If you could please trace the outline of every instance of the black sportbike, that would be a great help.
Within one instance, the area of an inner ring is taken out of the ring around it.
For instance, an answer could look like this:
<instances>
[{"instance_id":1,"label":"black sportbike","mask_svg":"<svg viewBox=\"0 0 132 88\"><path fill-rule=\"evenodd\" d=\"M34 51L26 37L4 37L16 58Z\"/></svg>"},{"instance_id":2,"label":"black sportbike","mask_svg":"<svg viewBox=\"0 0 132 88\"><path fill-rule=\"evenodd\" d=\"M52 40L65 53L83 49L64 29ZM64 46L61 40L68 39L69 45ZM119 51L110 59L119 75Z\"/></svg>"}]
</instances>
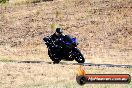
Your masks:
<instances>
[{"instance_id":1,"label":"black sportbike","mask_svg":"<svg viewBox=\"0 0 132 88\"><path fill-rule=\"evenodd\" d=\"M76 60L78 63L84 63L85 61L85 60L79 49L77 48L78 42L77 44L77 39L72 37L68 35L65 35L65 42L64 40L63 42L64 39L58 39L58 41L57 41L59 45L54 44L54 42L51 38L50 36L44 37L43 40L44 40L46 45L47 45L48 50L48 54L51 59L53 62L54 63L59 63L61 60L70 61Z\"/></svg>"}]
</instances>

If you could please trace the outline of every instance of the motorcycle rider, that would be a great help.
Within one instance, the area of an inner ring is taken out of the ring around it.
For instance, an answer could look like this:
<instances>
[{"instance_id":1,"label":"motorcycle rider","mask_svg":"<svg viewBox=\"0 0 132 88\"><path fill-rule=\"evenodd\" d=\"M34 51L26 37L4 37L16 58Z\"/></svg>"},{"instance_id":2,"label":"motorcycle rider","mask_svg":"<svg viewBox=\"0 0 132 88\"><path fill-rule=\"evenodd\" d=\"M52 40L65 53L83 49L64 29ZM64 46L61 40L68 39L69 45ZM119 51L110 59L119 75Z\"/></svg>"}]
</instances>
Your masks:
<instances>
[{"instance_id":1,"label":"motorcycle rider","mask_svg":"<svg viewBox=\"0 0 132 88\"><path fill-rule=\"evenodd\" d=\"M50 51L55 54L55 57L59 55L58 54L57 52L62 52L62 47L64 47L65 43L64 44L65 34L64 36L63 32L61 28L56 28L56 30L54 34L50 36L50 37L52 41L53 46L51 47L54 48ZM60 59L59 61L59 58L55 58L56 60L52 63L56 64L54 63L59 63ZM52 50L53 50L53 51L52 52Z\"/></svg>"},{"instance_id":2,"label":"motorcycle rider","mask_svg":"<svg viewBox=\"0 0 132 88\"><path fill-rule=\"evenodd\" d=\"M56 30L54 34L50 36L52 40L52 41L56 47L57 47L61 46L64 42L65 38L65 34L64 36L63 32L61 28L56 28Z\"/></svg>"}]
</instances>

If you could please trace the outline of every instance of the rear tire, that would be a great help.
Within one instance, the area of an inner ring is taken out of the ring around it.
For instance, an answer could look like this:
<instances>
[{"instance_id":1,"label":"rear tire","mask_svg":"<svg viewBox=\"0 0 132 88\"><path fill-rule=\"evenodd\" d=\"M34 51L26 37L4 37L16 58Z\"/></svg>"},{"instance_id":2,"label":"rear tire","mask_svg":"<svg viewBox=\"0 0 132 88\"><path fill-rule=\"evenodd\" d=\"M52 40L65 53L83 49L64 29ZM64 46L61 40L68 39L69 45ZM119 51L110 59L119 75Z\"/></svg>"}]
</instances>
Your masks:
<instances>
[{"instance_id":1,"label":"rear tire","mask_svg":"<svg viewBox=\"0 0 132 88\"><path fill-rule=\"evenodd\" d=\"M48 54L51 60L53 61L55 59L53 55L50 50L49 48L48 50Z\"/></svg>"},{"instance_id":2,"label":"rear tire","mask_svg":"<svg viewBox=\"0 0 132 88\"><path fill-rule=\"evenodd\" d=\"M53 64L59 64L60 60L55 60L54 59Z\"/></svg>"},{"instance_id":3,"label":"rear tire","mask_svg":"<svg viewBox=\"0 0 132 88\"><path fill-rule=\"evenodd\" d=\"M58 64L61 60L62 59L56 58L55 59L55 55L54 55L50 52L50 48L48 51L48 54L50 58L53 62L53 64Z\"/></svg>"}]
</instances>

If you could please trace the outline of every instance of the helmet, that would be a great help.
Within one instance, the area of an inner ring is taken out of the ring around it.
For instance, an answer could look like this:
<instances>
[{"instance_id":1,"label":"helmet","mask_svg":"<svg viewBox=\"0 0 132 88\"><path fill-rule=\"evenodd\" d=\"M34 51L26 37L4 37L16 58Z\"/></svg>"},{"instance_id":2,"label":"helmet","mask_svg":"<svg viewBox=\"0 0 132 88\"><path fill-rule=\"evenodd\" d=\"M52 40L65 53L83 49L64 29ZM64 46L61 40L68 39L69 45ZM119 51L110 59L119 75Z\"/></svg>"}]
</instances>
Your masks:
<instances>
[{"instance_id":1,"label":"helmet","mask_svg":"<svg viewBox=\"0 0 132 88\"><path fill-rule=\"evenodd\" d=\"M56 32L60 34L64 33L63 32L61 28L56 28Z\"/></svg>"}]
</instances>

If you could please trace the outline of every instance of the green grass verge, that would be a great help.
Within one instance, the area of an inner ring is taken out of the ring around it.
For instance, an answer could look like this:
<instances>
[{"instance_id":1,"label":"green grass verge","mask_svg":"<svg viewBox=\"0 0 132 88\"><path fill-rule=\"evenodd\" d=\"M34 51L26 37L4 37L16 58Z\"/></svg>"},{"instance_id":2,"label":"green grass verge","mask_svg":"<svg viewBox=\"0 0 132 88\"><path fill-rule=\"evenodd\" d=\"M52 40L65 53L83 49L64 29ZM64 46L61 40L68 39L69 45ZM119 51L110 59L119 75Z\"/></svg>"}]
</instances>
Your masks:
<instances>
[{"instance_id":1,"label":"green grass verge","mask_svg":"<svg viewBox=\"0 0 132 88\"><path fill-rule=\"evenodd\" d=\"M13 60L8 59L10 58L5 56L0 56L0 62L11 62Z\"/></svg>"}]
</instances>

